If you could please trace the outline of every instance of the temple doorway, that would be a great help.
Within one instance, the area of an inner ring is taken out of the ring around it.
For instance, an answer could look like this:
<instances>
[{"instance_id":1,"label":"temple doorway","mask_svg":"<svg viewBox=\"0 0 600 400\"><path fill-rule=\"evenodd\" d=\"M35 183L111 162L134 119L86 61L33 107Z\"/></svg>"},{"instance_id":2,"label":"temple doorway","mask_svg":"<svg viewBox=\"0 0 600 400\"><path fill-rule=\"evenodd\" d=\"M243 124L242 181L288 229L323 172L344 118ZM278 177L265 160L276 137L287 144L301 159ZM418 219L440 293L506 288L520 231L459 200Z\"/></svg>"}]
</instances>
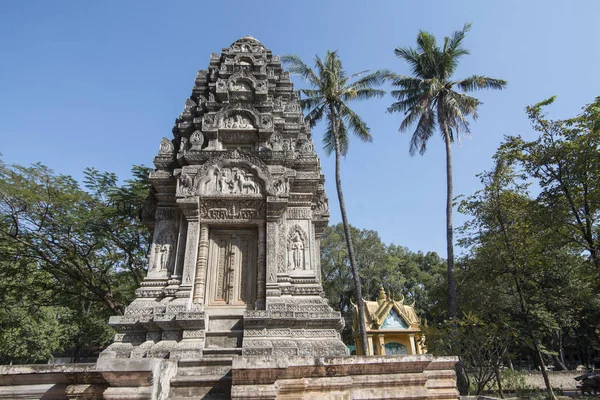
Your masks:
<instances>
[{"instance_id":1,"label":"temple doorway","mask_svg":"<svg viewBox=\"0 0 600 400\"><path fill-rule=\"evenodd\" d=\"M236 307L253 310L256 299L257 246L256 229L211 229L209 237L208 269L206 289L207 306L211 308L226 307Z\"/></svg>"}]
</instances>

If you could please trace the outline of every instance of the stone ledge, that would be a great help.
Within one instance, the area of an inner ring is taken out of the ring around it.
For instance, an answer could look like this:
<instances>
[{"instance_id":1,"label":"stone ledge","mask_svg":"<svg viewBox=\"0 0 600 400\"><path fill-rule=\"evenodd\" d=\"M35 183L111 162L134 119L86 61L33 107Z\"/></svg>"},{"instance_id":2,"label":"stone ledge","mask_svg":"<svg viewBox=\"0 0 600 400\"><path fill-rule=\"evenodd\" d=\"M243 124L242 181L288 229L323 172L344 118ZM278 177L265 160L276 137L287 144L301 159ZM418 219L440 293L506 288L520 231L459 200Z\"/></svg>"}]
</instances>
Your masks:
<instances>
[{"instance_id":1,"label":"stone ledge","mask_svg":"<svg viewBox=\"0 0 600 400\"><path fill-rule=\"evenodd\" d=\"M310 400L317 398L396 398L422 400L458 399L459 394L456 388L455 374L453 368L457 361L458 357L435 357L431 355L414 355L412 356L363 356L341 357L282 357L278 358L267 356L245 357L234 357L232 365L232 399L278 398L279 396Z\"/></svg>"}]
</instances>

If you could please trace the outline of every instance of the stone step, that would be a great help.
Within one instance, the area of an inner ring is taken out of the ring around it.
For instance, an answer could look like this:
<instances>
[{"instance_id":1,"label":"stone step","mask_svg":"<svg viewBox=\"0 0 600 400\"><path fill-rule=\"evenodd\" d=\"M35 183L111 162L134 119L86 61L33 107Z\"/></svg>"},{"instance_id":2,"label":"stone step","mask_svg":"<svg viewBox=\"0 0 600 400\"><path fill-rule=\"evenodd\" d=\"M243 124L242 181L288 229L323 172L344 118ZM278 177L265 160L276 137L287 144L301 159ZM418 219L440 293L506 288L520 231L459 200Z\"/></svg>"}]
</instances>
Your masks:
<instances>
[{"instance_id":1,"label":"stone step","mask_svg":"<svg viewBox=\"0 0 600 400\"><path fill-rule=\"evenodd\" d=\"M231 366L213 366L209 367L205 366L203 367L190 367L182 368L178 369L177 376L185 377L192 376L198 376L219 375L223 376L228 374L231 370Z\"/></svg>"},{"instance_id":2,"label":"stone step","mask_svg":"<svg viewBox=\"0 0 600 400\"><path fill-rule=\"evenodd\" d=\"M226 356L220 358L216 357L208 359L204 358L195 359L179 360L178 365L179 368L209 366L232 366L232 358Z\"/></svg>"},{"instance_id":3,"label":"stone step","mask_svg":"<svg viewBox=\"0 0 600 400\"><path fill-rule=\"evenodd\" d=\"M243 330L243 316L233 315L209 315L208 320L208 327L207 331L224 331L239 330Z\"/></svg>"},{"instance_id":4,"label":"stone step","mask_svg":"<svg viewBox=\"0 0 600 400\"><path fill-rule=\"evenodd\" d=\"M206 358L217 358L228 357L226 356L232 357L236 355L242 355L242 348L205 348L203 351L203 356Z\"/></svg>"},{"instance_id":5,"label":"stone step","mask_svg":"<svg viewBox=\"0 0 600 400\"><path fill-rule=\"evenodd\" d=\"M185 387L189 386L192 387L222 385L231 385L231 376L227 374L223 375L218 374L214 375L190 376L181 376L177 375L170 380L171 387Z\"/></svg>"},{"instance_id":6,"label":"stone step","mask_svg":"<svg viewBox=\"0 0 600 400\"><path fill-rule=\"evenodd\" d=\"M214 385L202 386L184 385L186 386L173 386L171 383L171 390L168 398L173 399L177 398L182 399L200 399L204 398L217 399L231 399L231 381L219 383Z\"/></svg>"},{"instance_id":7,"label":"stone step","mask_svg":"<svg viewBox=\"0 0 600 400\"><path fill-rule=\"evenodd\" d=\"M232 330L228 331L206 331L205 348L241 348L243 339L243 330Z\"/></svg>"}]
</instances>

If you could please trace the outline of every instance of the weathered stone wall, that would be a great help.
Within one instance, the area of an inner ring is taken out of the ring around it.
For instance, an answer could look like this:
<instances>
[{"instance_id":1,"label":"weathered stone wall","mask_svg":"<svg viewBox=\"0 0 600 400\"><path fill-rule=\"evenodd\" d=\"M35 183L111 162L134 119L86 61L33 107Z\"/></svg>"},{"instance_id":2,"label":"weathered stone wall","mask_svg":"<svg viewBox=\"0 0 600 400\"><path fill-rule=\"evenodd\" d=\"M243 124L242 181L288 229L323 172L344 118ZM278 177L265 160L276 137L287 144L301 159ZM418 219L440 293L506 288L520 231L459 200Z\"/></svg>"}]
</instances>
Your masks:
<instances>
[{"instance_id":1,"label":"weathered stone wall","mask_svg":"<svg viewBox=\"0 0 600 400\"><path fill-rule=\"evenodd\" d=\"M165 400L169 390L169 380L177 366L172 361L153 359L141 360L119 360L115 364L114 360L100 360L98 364L33 365L0 366L0 399L27 399L62 400L67 399L90 400L123 400L132 399Z\"/></svg>"},{"instance_id":2,"label":"weathered stone wall","mask_svg":"<svg viewBox=\"0 0 600 400\"><path fill-rule=\"evenodd\" d=\"M231 371L231 399L353 399L357 398L366 399L381 398L458 399L454 368L456 357L434 357L430 355L382 357L347 357L325 358L303 357L234 357ZM115 400L167 400L170 392L170 382L177 372L177 362L157 359L105 359L96 364L0 366L0 399L15 399L19 398L52 400L56 399Z\"/></svg>"}]
</instances>

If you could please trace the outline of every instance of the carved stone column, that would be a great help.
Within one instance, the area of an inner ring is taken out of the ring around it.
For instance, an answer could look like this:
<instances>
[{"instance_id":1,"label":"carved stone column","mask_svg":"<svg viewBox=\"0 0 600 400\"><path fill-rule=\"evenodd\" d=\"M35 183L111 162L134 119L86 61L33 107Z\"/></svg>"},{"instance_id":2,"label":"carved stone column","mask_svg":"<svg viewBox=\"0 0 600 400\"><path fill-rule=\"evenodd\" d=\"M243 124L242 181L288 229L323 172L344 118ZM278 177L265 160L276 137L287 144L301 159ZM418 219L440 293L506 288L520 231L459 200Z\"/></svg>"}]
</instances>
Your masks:
<instances>
[{"instance_id":1,"label":"carved stone column","mask_svg":"<svg viewBox=\"0 0 600 400\"><path fill-rule=\"evenodd\" d=\"M200 229L200 234L197 264L194 282L193 299L193 303L203 307L204 305L204 298L208 257L209 243L209 229L207 224L201 224Z\"/></svg>"},{"instance_id":2,"label":"carved stone column","mask_svg":"<svg viewBox=\"0 0 600 400\"><path fill-rule=\"evenodd\" d=\"M266 250L265 246L266 242L265 233L265 226L262 224L258 224L258 244L257 267L258 268L257 275L257 292L256 290L257 296L256 304L255 308L259 310L265 308L265 301L266 279L265 275L266 273L266 256L265 252Z\"/></svg>"},{"instance_id":3,"label":"carved stone column","mask_svg":"<svg viewBox=\"0 0 600 400\"><path fill-rule=\"evenodd\" d=\"M413 334L409 334L410 350L410 355L414 355L417 354L415 339L415 335Z\"/></svg>"},{"instance_id":4,"label":"carved stone column","mask_svg":"<svg viewBox=\"0 0 600 400\"><path fill-rule=\"evenodd\" d=\"M187 296L191 293L197 261L198 251L198 245L200 229L200 224L198 214L198 197L189 197L176 200L181 209L187 221L186 243L183 263L182 280L179 291L188 293ZM175 297L184 297L182 293L178 293Z\"/></svg>"},{"instance_id":5,"label":"carved stone column","mask_svg":"<svg viewBox=\"0 0 600 400\"><path fill-rule=\"evenodd\" d=\"M277 237L277 221L267 221L266 226L266 297L275 296L280 296L281 292L278 288L277 279L277 255L276 251Z\"/></svg>"}]
</instances>

